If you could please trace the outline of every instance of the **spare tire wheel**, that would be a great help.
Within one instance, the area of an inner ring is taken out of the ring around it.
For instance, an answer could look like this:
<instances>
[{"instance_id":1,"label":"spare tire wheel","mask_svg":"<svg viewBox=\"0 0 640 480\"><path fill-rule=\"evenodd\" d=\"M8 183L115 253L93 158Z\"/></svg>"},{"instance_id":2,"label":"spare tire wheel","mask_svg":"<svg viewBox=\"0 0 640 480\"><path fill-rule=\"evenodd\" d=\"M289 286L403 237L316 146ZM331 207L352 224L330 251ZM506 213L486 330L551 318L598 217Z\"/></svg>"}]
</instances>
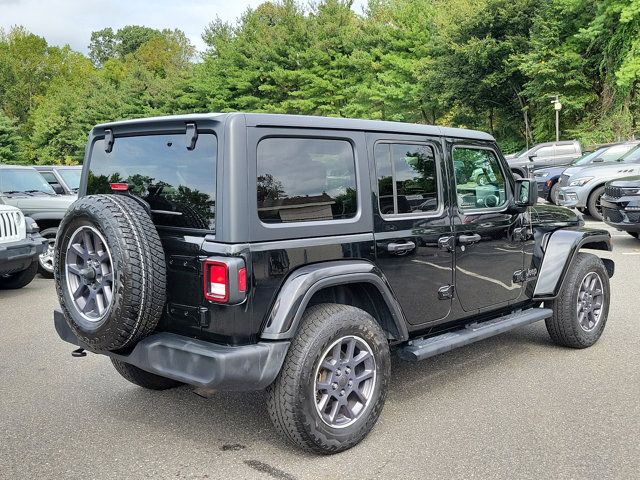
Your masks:
<instances>
[{"instance_id":1,"label":"spare tire wheel","mask_svg":"<svg viewBox=\"0 0 640 480\"><path fill-rule=\"evenodd\" d=\"M166 269L164 252L158 233L147 212L135 199L120 195L90 195L79 199L70 208L60 224L55 256L55 282L62 309L69 325L81 342L93 349L112 351L132 346L154 330L162 314L166 299Z\"/></svg>"}]
</instances>

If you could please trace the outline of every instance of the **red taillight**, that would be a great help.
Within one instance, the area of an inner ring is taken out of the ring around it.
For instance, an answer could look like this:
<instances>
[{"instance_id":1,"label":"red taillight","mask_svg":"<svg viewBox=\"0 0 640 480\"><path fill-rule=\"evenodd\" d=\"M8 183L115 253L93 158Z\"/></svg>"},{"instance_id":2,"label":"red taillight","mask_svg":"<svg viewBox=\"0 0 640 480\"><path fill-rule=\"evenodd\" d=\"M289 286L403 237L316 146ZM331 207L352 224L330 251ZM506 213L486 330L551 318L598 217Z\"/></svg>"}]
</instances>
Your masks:
<instances>
[{"instance_id":1,"label":"red taillight","mask_svg":"<svg viewBox=\"0 0 640 480\"><path fill-rule=\"evenodd\" d=\"M204 279L204 294L206 299L217 302L226 302L229 297L229 282L227 265L223 263L206 261L204 265L205 272Z\"/></svg>"},{"instance_id":2,"label":"red taillight","mask_svg":"<svg viewBox=\"0 0 640 480\"><path fill-rule=\"evenodd\" d=\"M238 284L238 288L239 292L246 292L247 288L246 268L243 267L238 270L238 279L237 277Z\"/></svg>"},{"instance_id":3,"label":"red taillight","mask_svg":"<svg viewBox=\"0 0 640 480\"><path fill-rule=\"evenodd\" d=\"M111 190L114 191L127 191L129 187L130 186L126 183L110 183Z\"/></svg>"}]
</instances>

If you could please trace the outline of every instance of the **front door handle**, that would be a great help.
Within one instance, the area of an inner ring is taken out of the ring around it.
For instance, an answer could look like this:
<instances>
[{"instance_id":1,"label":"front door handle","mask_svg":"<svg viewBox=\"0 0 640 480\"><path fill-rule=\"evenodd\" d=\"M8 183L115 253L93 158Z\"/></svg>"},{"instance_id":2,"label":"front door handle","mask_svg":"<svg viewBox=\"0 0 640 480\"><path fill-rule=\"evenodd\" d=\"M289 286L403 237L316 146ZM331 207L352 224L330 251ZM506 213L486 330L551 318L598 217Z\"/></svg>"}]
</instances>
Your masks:
<instances>
[{"instance_id":1,"label":"front door handle","mask_svg":"<svg viewBox=\"0 0 640 480\"><path fill-rule=\"evenodd\" d=\"M403 243L389 243L386 247L389 252L398 253L406 253L415 249L417 245L411 241L407 241Z\"/></svg>"},{"instance_id":2,"label":"front door handle","mask_svg":"<svg viewBox=\"0 0 640 480\"><path fill-rule=\"evenodd\" d=\"M472 234L470 235L460 235L458 238L458 242L461 244L466 245L476 243L480 241L482 237L478 234Z\"/></svg>"}]
</instances>

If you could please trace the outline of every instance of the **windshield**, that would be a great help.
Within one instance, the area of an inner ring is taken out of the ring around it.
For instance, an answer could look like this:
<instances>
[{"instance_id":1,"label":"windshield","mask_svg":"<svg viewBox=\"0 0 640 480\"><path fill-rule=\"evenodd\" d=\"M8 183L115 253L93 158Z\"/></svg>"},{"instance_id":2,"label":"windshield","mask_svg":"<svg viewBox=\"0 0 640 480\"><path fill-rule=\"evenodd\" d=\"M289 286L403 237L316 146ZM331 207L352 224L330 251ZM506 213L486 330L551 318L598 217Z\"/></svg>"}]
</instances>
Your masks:
<instances>
[{"instance_id":1,"label":"windshield","mask_svg":"<svg viewBox=\"0 0 640 480\"><path fill-rule=\"evenodd\" d=\"M615 161L621 162L628 163L640 163L640 145L637 145L631 150L620 158Z\"/></svg>"},{"instance_id":2,"label":"windshield","mask_svg":"<svg viewBox=\"0 0 640 480\"><path fill-rule=\"evenodd\" d=\"M57 171L62 178L69 189L74 190L78 190L80 182L81 174L81 169L58 169Z\"/></svg>"},{"instance_id":3,"label":"windshield","mask_svg":"<svg viewBox=\"0 0 640 480\"><path fill-rule=\"evenodd\" d=\"M579 165L591 163L591 162L607 149L607 147L603 147L581 157L580 157L573 162L572 161L572 165Z\"/></svg>"},{"instance_id":4,"label":"windshield","mask_svg":"<svg viewBox=\"0 0 640 480\"><path fill-rule=\"evenodd\" d=\"M40 174L34 169L0 169L0 191L7 194L12 193L36 193L40 192L50 194L55 194L54 190Z\"/></svg>"},{"instance_id":5,"label":"windshield","mask_svg":"<svg viewBox=\"0 0 640 480\"><path fill-rule=\"evenodd\" d=\"M112 193L110 183L128 183L128 191L148 202L152 211L154 223L163 226L214 230L216 189L217 140L215 134L203 133L198 136L195 148L190 150L185 147L185 134L164 134L116 138L111 152L105 152L104 139L97 140L92 146L87 183L87 194L103 194Z\"/></svg>"}]
</instances>

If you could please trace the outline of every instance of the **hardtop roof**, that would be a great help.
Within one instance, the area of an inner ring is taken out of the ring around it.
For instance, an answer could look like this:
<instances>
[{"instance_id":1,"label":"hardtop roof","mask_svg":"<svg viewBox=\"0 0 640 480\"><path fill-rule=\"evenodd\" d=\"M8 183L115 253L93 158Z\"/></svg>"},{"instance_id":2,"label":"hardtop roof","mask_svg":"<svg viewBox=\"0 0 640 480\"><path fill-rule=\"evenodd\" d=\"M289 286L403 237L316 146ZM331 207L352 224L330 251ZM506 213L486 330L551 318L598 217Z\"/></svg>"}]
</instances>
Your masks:
<instances>
[{"instance_id":1,"label":"hardtop roof","mask_svg":"<svg viewBox=\"0 0 640 480\"><path fill-rule=\"evenodd\" d=\"M417 134L471 139L476 140L495 141L493 136L485 132L467 129L388 121L300 115L232 112L233 113L216 113L194 114L152 117L134 119L100 124L95 126L94 129L101 129L125 126L146 125L181 122L188 123L202 121L213 121L222 122L231 117L244 116L247 126L272 127L301 127L323 129L333 129L384 132L404 134Z\"/></svg>"}]
</instances>

